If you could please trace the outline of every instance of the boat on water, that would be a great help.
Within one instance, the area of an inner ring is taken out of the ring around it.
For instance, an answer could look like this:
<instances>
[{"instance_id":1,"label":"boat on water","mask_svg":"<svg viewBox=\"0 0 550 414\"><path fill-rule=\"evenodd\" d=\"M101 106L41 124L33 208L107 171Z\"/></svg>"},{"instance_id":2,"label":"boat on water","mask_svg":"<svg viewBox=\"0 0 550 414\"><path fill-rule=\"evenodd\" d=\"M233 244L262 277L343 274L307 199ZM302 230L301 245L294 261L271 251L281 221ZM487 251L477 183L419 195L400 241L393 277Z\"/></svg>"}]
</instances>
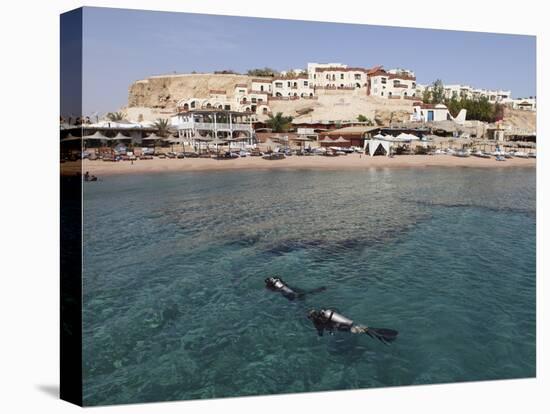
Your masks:
<instances>
[{"instance_id":1,"label":"boat on water","mask_svg":"<svg viewBox=\"0 0 550 414\"><path fill-rule=\"evenodd\" d=\"M495 159L497 160L495 161L506 161L505 157L501 155L497 155Z\"/></svg>"},{"instance_id":2,"label":"boat on water","mask_svg":"<svg viewBox=\"0 0 550 414\"><path fill-rule=\"evenodd\" d=\"M529 158L536 158L536 153L532 152L531 152L528 154Z\"/></svg>"}]
</instances>

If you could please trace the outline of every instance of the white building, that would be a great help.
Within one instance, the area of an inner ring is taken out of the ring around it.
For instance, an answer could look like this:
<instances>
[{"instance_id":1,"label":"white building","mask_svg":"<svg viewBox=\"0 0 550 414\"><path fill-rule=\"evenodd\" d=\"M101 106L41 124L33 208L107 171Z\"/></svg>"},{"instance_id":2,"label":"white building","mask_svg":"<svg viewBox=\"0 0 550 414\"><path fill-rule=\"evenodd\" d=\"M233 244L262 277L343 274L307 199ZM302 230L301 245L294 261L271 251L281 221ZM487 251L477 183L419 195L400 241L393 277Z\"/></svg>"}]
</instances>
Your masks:
<instances>
[{"instance_id":1,"label":"white building","mask_svg":"<svg viewBox=\"0 0 550 414\"><path fill-rule=\"evenodd\" d=\"M466 110L463 108L455 118L450 113L446 105L442 104L426 104L417 102L413 104L413 113L411 116L411 121L426 122L430 122L453 121L459 123L464 123L466 119Z\"/></svg>"},{"instance_id":2,"label":"white building","mask_svg":"<svg viewBox=\"0 0 550 414\"><path fill-rule=\"evenodd\" d=\"M511 98L511 90L492 90L475 88L468 85L454 84L450 84L448 85L444 85L444 95L446 99L460 99L462 98L475 100L478 99L485 98L492 103L503 103ZM432 85L417 85L417 95L421 97L424 90L432 90Z\"/></svg>"},{"instance_id":3,"label":"white building","mask_svg":"<svg viewBox=\"0 0 550 414\"><path fill-rule=\"evenodd\" d=\"M316 73L317 69L328 68L347 68L347 65L340 63L308 63L307 66L307 71L310 82L315 83L316 79Z\"/></svg>"},{"instance_id":4,"label":"white building","mask_svg":"<svg viewBox=\"0 0 550 414\"><path fill-rule=\"evenodd\" d=\"M531 98L527 98L509 99L503 102L503 103L515 109L531 111L536 111L537 106L536 102L536 98L535 98L529 97Z\"/></svg>"},{"instance_id":5,"label":"white building","mask_svg":"<svg viewBox=\"0 0 550 414\"><path fill-rule=\"evenodd\" d=\"M416 75L412 71L401 69L394 69L386 71L379 67L376 71L369 73L369 79L367 93L368 95L382 97L392 99L415 99L417 95Z\"/></svg>"},{"instance_id":6,"label":"white building","mask_svg":"<svg viewBox=\"0 0 550 414\"><path fill-rule=\"evenodd\" d=\"M282 77L273 78L271 90L273 97L314 97L314 89L309 80L308 76L304 75L290 78Z\"/></svg>"},{"instance_id":7,"label":"white building","mask_svg":"<svg viewBox=\"0 0 550 414\"><path fill-rule=\"evenodd\" d=\"M270 95L271 81L269 83L261 81L254 84L260 90L254 90L248 87L248 84L244 83L236 84L232 94L228 95L226 91L222 90L209 90L209 98L199 98L193 97L180 100L177 104L178 111L185 112L193 110L212 109L260 114L267 114L271 111L268 105L268 99Z\"/></svg>"},{"instance_id":8,"label":"white building","mask_svg":"<svg viewBox=\"0 0 550 414\"><path fill-rule=\"evenodd\" d=\"M358 89L367 87L368 77L368 69L355 67L316 67L313 75L314 81L314 85L316 89Z\"/></svg>"},{"instance_id":9,"label":"white building","mask_svg":"<svg viewBox=\"0 0 550 414\"><path fill-rule=\"evenodd\" d=\"M216 138L225 139L230 138L241 142L248 145L254 145L254 131L252 125L253 118L250 113L210 109L211 110L194 110L179 113L171 118L171 125L177 129L179 138L192 145L197 145L201 140L201 138Z\"/></svg>"}]
</instances>

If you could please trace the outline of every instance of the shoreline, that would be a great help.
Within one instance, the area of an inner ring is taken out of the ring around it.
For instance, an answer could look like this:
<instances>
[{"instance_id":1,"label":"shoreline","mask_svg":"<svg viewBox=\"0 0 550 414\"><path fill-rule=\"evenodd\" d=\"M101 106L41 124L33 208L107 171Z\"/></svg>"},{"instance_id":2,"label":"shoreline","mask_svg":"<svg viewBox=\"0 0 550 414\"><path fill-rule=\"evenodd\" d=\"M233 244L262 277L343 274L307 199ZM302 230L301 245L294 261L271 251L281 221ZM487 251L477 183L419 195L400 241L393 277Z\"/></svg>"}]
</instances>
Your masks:
<instances>
[{"instance_id":1,"label":"shoreline","mask_svg":"<svg viewBox=\"0 0 550 414\"><path fill-rule=\"evenodd\" d=\"M88 172L92 175L100 176L126 174L139 174L171 172L237 171L246 170L317 170L338 171L361 170L395 168L428 168L433 167L456 168L510 168L519 167L536 168L536 159L528 159L512 158L501 162L494 159L485 159L472 156L464 158L447 155L401 155L391 158L383 156L372 157L356 154L350 154L345 156L332 157L316 156L293 156L280 160L265 160L260 157L250 157L234 159L220 160L199 158L136 160L133 164L129 161L107 162L99 160L90 161L86 159L82 161L66 162L61 165L61 175L70 175L75 174L79 171Z\"/></svg>"}]
</instances>

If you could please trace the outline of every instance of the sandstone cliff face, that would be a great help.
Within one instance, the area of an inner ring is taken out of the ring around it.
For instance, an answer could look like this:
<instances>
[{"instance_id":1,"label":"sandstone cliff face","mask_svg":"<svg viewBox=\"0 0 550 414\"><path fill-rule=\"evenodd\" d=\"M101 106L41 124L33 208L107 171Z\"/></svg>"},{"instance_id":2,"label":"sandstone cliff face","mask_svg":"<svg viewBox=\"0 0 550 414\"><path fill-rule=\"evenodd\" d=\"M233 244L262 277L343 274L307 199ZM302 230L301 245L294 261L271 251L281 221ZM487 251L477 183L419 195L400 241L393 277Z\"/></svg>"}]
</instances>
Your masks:
<instances>
[{"instance_id":1,"label":"sandstone cliff face","mask_svg":"<svg viewBox=\"0 0 550 414\"><path fill-rule=\"evenodd\" d=\"M181 99L193 97L200 98L209 98L209 90L225 90L229 97L233 95L235 85L239 83L245 83L250 85L251 77L244 75L235 75L189 74L181 75L169 75L152 77L134 82L129 88L128 107L168 108L175 108L176 103Z\"/></svg>"},{"instance_id":2,"label":"sandstone cliff face","mask_svg":"<svg viewBox=\"0 0 550 414\"><path fill-rule=\"evenodd\" d=\"M225 90L229 98L234 95L235 84L247 84L250 89L252 77L245 75L219 74L184 74L180 75L170 75L156 76L134 82L129 89L128 106L122 110L133 120L154 120L158 118L166 118L171 112L175 111L176 103L183 98L209 98L209 90ZM333 94L320 95L315 100L275 100L268 102L273 113L281 112L285 115L294 117L296 122L355 120L358 115L364 115L379 125L387 125L391 122L408 121L412 110L412 101L398 100L391 100L369 96L362 93L346 93L341 95ZM513 128L532 131L536 129L536 112L505 109L504 124ZM265 120L268 116L259 114L257 119Z\"/></svg>"}]
</instances>

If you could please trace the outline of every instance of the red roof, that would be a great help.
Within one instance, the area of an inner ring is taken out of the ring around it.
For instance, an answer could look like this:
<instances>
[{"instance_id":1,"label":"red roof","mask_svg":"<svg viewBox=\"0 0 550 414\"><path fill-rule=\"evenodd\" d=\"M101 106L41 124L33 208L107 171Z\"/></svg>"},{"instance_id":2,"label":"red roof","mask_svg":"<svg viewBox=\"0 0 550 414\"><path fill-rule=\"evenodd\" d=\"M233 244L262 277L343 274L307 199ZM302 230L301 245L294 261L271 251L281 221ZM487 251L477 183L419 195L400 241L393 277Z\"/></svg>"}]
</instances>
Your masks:
<instances>
[{"instance_id":1,"label":"red roof","mask_svg":"<svg viewBox=\"0 0 550 414\"><path fill-rule=\"evenodd\" d=\"M329 67L325 68L316 68L315 71L318 72L332 71L345 72L351 72L349 71L356 72L358 71L368 73L369 69L357 67L339 68L341 67Z\"/></svg>"},{"instance_id":2,"label":"red roof","mask_svg":"<svg viewBox=\"0 0 550 414\"><path fill-rule=\"evenodd\" d=\"M384 76L390 79L410 80L415 81L416 77L408 75L404 73L402 73L396 74L387 72L382 69L378 70L368 74L371 77L380 76Z\"/></svg>"}]
</instances>

